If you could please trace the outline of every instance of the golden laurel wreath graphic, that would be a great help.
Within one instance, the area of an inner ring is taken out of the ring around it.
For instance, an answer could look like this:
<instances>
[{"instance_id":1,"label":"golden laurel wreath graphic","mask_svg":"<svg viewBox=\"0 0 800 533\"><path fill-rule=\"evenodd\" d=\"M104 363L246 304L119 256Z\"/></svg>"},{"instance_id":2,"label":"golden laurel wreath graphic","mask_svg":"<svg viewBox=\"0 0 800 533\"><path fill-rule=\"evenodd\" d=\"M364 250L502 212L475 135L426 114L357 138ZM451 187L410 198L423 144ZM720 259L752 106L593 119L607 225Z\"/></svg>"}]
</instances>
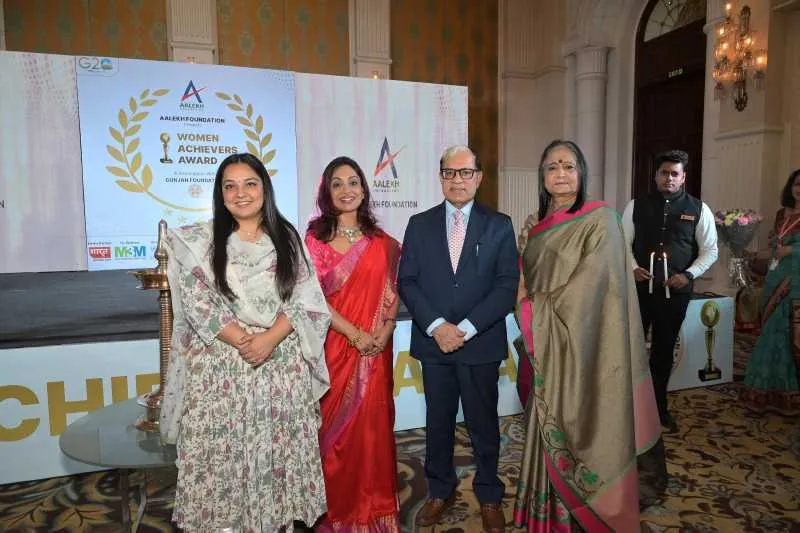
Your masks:
<instances>
[{"instance_id":1,"label":"golden laurel wreath graphic","mask_svg":"<svg viewBox=\"0 0 800 533\"><path fill-rule=\"evenodd\" d=\"M136 136L141 128L141 123L150 113L143 109L155 105L157 99L169 93L169 89L158 89L152 92L148 89L144 89L138 99L131 97L127 106L128 112L125 107L121 108L118 114L119 130L109 126L111 137L117 142L119 147L107 145L107 150L110 156L124 166L105 166L112 175L122 178L114 182L124 190L134 193L145 193L154 200L164 205L177 210L195 212L210 211L209 207L189 207L177 205L159 197L150 190L153 180L152 170L148 164L142 165L142 155L137 150L140 144L140 139Z\"/></svg>"},{"instance_id":2,"label":"golden laurel wreath graphic","mask_svg":"<svg viewBox=\"0 0 800 533\"><path fill-rule=\"evenodd\" d=\"M257 115L253 121L253 106L249 103L245 105L240 96L236 94L231 95L221 92L214 93L218 98L227 102L227 107L232 110L239 113L245 113L236 116L237 121L244 126L244 133L252 141L246 141L247 150L252 155L260 159L265 166L269 164L274 158L276 153L276 149L265 151L272 139L272 132L261 135L264 129L264 121L262 115ZM278 173L278 169L271 169L267 168L268 174L272 178Z\"/></svg>"}]
</instances>

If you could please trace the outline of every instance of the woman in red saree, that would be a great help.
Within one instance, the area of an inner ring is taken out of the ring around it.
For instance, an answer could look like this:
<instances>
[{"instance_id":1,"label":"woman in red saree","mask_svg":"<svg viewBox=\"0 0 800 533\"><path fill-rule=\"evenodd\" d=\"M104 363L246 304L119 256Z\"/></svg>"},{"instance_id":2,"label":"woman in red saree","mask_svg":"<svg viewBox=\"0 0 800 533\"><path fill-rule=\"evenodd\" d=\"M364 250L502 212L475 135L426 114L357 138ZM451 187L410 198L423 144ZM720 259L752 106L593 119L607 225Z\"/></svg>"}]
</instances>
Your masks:
<instances>
[{"instance_id":1,"label":"woman in red saree","mask_svg":"<svg viewBox=\"0 0 800 533\"><path fill-rule=\"evenodd\" d=\"M543 153L540 165L540 207L538 221L530 231L521 260L522 272L518 316L531 365L532 376L526 404L526 442L520 470L514 514L515 524L532 533L570 532L574 531L631 533L639 531L640 483L664 486L666 475L659 423L629 258L617 213L604 203L586 201L586 162L578 146L568 141L553 141ZM648 478L640 469L650 470L654 477Z\"/></svg>"},{"instance_id":2,"label":"woman in red saree","mask_svg":"<svg viewBox=\"0 0 800 533\"><path fill-rule=\"evenodd\" d=\"M328 507L327 515L315 530L325 532L400 532L396 460L392 371L393 358L392 339L399 302L396 290L396 277L400 247L398 242L379 228L369 208L369 190L363 171L355 161L346 157L336 157L324 170L317 200L320 215L309 223L306 242L332 315L332 322L324 347L331 380L331 388L321 400L322 425L320 431L320 443Z\"/></svg>"}]
</instances>

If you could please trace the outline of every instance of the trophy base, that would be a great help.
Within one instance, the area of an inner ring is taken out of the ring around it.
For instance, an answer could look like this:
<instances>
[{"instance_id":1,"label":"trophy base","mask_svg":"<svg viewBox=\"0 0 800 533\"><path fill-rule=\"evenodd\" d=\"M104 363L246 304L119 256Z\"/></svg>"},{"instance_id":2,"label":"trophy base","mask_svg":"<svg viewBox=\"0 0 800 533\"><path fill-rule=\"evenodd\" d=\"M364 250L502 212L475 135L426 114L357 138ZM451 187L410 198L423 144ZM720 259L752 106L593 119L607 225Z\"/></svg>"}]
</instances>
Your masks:
<instances>
[{"instance_id":1,"label":"trophy base","mask_svg":"<svg viewBox=\"0 0 800 533\"><path fill-rule=\"evenodd\" d=\"M700 380L704 382L709 381L718 380L722 378L721 371L719 368L714 367L713 369L703 368L698 371L698 376Z\"/></svg>"},{"instance_id":2,"label":"trophy base","mask_svg":"<svg viewBox=\"0 0 800 533\"><path fill-rule=\"evenodd\" d=\"M174 161L170 158L161 158L160 161L161 163L168 164L172 164L173 162Z\"/></svg>"},{"instance_id":3,"label":"trophy base","mask_svg":"<svg viewBox=\"0 0 800 533\"><path fill-rule=\"evenodd\" d=\"M151 392L143 395L137 398L137 403L146 408L146 413L138 418L135 424L136 428L142 431L155 432L159 432L159 425L161 402L161 395L156 392Z\"/></svg>"}]
</instances>

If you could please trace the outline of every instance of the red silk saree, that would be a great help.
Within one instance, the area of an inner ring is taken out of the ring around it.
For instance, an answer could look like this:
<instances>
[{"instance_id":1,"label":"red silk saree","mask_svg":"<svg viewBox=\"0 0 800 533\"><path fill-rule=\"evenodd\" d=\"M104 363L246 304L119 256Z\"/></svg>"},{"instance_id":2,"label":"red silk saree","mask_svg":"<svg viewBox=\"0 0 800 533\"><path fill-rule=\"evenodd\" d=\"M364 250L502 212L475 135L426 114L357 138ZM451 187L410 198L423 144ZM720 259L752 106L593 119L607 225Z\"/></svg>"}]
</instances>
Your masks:
<instances>
[{"instance_id":1,"label":"red silk saree","mask_svg":"<svg viewBox=\"0 0 800 533\"><path fill-rule=\"evenodd\" d=\"M363 357L355 347L350 346L345 336L330 328L323 348L331 379L331 388L321 400L322 423L319 435L328 507L328 514L316 531L349 532L399 532L396 453L394 437L394 409L392 371L393 351L391 341L378 356ZM306 235L306 241L328 304L346 319L364 331L372 332L382 326L397 298L396 277L400 247L396 240L382 232L376 235L360 239L346 253L341 253L310 235Z\"/></svg>"}]
</instances>

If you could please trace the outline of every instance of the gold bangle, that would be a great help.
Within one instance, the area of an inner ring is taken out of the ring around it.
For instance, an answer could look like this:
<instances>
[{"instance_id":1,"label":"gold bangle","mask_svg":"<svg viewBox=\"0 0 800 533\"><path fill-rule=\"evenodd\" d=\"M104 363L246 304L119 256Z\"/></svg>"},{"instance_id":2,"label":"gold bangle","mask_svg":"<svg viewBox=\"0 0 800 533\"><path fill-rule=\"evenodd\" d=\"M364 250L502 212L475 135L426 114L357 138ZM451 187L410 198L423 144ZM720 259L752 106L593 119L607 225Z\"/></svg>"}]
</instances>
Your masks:
<instances>
[{"instance_id":1,"label":"gold bangle","mask_svg":"<svg viewBox=\"0 0 800 533\"><path fill-rule=\"evenodd\" d=\"M361 339L362 337L360 329L353 337L348 339L348 342L351 347L354 347Z\"/></svg>"}]
</instances>

